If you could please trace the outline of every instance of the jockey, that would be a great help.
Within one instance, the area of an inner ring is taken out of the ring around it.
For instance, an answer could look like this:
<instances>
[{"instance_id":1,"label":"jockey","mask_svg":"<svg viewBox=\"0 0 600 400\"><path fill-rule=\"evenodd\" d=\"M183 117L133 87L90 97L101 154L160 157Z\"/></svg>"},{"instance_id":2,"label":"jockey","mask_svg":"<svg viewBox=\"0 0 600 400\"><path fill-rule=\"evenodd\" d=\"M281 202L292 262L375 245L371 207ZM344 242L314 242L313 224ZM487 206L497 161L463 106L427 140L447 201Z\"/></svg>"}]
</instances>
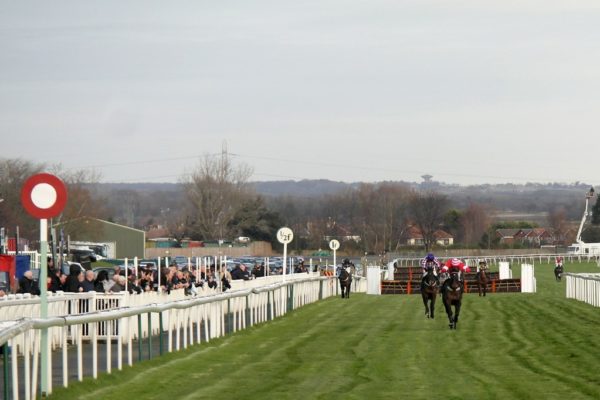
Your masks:
<instances>
[{"instance_id":1,"label":"jockey","mask_svg":"<svg viewBox=\"0 0 600 400\"><path fill-rule=\"evenodd\" d=\"M447 260L442 268L442 272L446 272L450 273L456 271L460 273L465 272L470 272L470 268L458 258L453 258ZM447 278L443 285L444 287L450 280L450 278ZM461 280L461 274L459 274L459 280Z\"/></svg>"},{"instance_id":2,"label":"jockey","mask_svg":"<svg viewBox=\"0 0 600 400\"><path fill-rule=\"evenodd\" d=\"M555 260L555 267L562 267L563 261L561 256L557 256Z\"/></svg>"},{"instance_id":3,"label":"jockey","mask_svg":"<svg viewBox=\"0 0 600 400\"><path fill-rule=\"evenodd\" d=\"M423 272L422 283L424 282L427 271L429 267L433 267L433 273L439 286L439 280L438 273L441 266L439 259L435 257L433 253L428 253L420 262Z\"/></svg>"},{"instance_id":4,"label":"jockey","mask_svg":"<svg viewBox=\"0 0 600 400\"><path fill-rule=\"evenodd\" d=\"M433 253L428 253L427 256L422 259L421 258L420 264L423 270L424 275L427 271L427 267L432 264L433 264L434 272L437 276L437 274L441 266L440 260L436 257L435 257Z\"/></svg>"},{"instance_id":5,"label":"jockey","mask_svg":"<svg viewBox=\"0 0 600 400\"><path fill-rule=\"evenodd\" d=\"M335 276L338 277L340 276L341 272L342 269L347 270L345 269L351 266L350 260L347 258L345 258L342 263L342 265L337 267Z\"/></svg>"}]
</instances>

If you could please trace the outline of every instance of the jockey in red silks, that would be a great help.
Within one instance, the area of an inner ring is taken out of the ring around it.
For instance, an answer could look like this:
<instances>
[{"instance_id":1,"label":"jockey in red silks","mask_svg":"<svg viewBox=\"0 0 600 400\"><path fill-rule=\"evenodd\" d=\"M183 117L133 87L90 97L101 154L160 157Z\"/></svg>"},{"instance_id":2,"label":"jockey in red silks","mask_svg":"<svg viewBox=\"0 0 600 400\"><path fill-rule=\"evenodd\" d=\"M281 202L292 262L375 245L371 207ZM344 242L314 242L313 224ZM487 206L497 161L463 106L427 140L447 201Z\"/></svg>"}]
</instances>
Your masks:
<instances>
[{"instance_id":1,"label":"jockey in red silks","mask_svg":"<svg viewBox=\"0 0 600 400\"><path fill-rule=\"evenodd\" d=\"M555 260L555 266L558 267L562 266L563 262L563 261L561 256L557 256Z\"/></svg>"},{"instance_id":2,"label":"jockey in red silks","mask_svg":"<svg viewBox=\"0 0 600 400\"><path fill-rule=\"evenodd\" d=\"M442 268L442 272L446 272L451 273L452 271L456 271L460 273L465 272L470 272L470 268L458 258L451 258L453 259L448 259L444 264ZM444 286L449 280L448 278L444 283ZM459 273L459 280L461 276Z\"/></svg>"}]
</instances>

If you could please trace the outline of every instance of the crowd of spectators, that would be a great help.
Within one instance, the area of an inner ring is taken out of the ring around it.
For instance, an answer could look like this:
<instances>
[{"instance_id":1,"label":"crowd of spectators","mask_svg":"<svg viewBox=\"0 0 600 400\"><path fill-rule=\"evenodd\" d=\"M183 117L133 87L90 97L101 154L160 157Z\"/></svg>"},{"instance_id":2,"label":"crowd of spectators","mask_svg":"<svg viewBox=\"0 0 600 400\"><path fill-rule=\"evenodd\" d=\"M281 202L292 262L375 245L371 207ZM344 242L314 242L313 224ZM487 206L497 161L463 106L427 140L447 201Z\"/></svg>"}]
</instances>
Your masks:
<instances>
[{"instance_id":1,"label":"crowd of spectators","mask_svg":"<svg viewBox=\"0 0 600 400\"><path fill-rule=\"evenodd\" d=\"M187 295L196 295L199 288L205 287L215 290L220 286L223 291L231 289L231 280L248 280L266 276L265 263L257 264L251 269L243 263L238 264L230 271L224 268L222 270L213 265L207 268L197 269L184 267L180 269L176 264L160 268L161 276L158 280L158 271L154 268L142 267L135 271L130 267L127 271L119 266L101 269L96 273L91 270L83 270L79 264L70 264L68 276L59 268L55 268L54 264L49 257L48 262L47 291L56 292L60 291L78 293L93 291L103 293L116 293L126 291L132 294L159 290L159 283L162 291L168 293L172 290L179 289L184 289ZM19 288L18 293L29 293L33 295L40 295L40 288L31 271L27 271L19 282Z\"/></svg>"}]
</instances>

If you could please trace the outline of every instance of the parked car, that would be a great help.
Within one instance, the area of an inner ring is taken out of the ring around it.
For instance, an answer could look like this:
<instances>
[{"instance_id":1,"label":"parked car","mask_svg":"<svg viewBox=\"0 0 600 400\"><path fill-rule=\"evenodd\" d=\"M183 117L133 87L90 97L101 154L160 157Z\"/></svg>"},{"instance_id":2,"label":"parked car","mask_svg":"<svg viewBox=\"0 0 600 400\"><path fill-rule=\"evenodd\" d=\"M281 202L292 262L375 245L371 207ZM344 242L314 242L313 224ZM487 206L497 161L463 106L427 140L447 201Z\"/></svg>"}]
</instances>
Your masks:
<instances>
[{"instance_id":1,"label":"parked car","mask_svg":"<svg viewBox=\"0 0 600 400\"><path fill-rule=\"evenodd\" d=\"M115 273L114 268L115 267L97 267L92 269L93 273L94 272L95 277L97 277L99 272L103 270L107 271L109 279L112 280L113 277Z\"/></svg>"},{"instance_id":2,"label":"parked car","mask_svg":"<svg viewBox=\"0 0 600 400\"><path fill-rule=\"evenodd\" d=\"M157 269L156 264L156 262L152 261L141 261L138 263L138 267L140 268L156 270Z\"/></svg>"},{"instance_id":3,"label":"parked car","mask_svg":"<svg viewBox=\"0 0 600 400\"><path fill-rule=\"evenodd\" d=\"M188 264L188 258L184 256L177 256L174 258L174 262L176 263L178 268L180 269L187 266Z\"/></svg>"},{"instance_id":4,"label":"parked car","mask_svg":"<svg viewBox=\"0 0 600 400\"><path fill-rule=\"evenodd\" d=\"M70 249L69 252L72 256L75 261L85 261L90 260L88 261L94 262L98 261L98 256L92 250L78 249Z\"/></svg>"},{"instance_id":5,"label":"parked car","mask_svg":"<svg viewBox=\"0 0 600 400\"><path fill-rule=\"evenodd\" d=\"M62 267L61 269L63 274L68 275L70 274L71 266L73 265L78 266L83 273L85 273L85 269L80 263L76 262L72 262L68 261L70 262L63 262Z\"/></svg>"}]
</instances>

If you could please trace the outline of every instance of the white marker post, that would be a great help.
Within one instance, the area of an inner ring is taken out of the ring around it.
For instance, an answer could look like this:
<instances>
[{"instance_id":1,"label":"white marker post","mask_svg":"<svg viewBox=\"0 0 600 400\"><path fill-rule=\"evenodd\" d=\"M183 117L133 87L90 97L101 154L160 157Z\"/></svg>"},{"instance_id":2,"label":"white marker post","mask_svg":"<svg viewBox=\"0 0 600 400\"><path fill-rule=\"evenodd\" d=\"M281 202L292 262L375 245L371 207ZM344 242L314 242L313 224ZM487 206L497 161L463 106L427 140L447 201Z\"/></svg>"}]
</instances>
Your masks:
<instances>
[{"instance_id":1,"label":"white marker post","mask_svg":"<svg viewBox=\"0 0 600 400\"><path fill-rule=\"evenodd\" d=\"M39 281L40 293L40 319L48 319L47 286L47 236L48 226L47 219L58 216L63 210L67 201L67 192L65 184L56 176L44 172L30 177L24 182L21 192L21 202L26 211L34 217L40 220L40 247L41 257ZM40 392L42 397L46 397L51 394L52 384L51 380L50 359L51 355L48 337L48 328L42 328L40 344Z\"/></svg>"},{"instance_id":2,"label":"white marker post","mask_svg":"<svg viewBox=\"0 0 600 400\"><path fill-rule=\"evenodd\" d=\"M336 255L336 251L340 248L340 244L338 240L334 239L329 242L329 246L330 248L333 252L333 275L335 275L335 270L337 266Z\"/></svg>"},{"instance_id":3,"label":"white marker post","mask_svg":"<svg viewBox=\"0 0 600 400\"><path fill-rule=\"evenodd\" d=\"M287 244L293 240L293 232L290 228L282 227L277 231L277 237L278 241L284 245L283 256L283 272L284 280L287 273Z\"/></svg>"}]
</instances>

